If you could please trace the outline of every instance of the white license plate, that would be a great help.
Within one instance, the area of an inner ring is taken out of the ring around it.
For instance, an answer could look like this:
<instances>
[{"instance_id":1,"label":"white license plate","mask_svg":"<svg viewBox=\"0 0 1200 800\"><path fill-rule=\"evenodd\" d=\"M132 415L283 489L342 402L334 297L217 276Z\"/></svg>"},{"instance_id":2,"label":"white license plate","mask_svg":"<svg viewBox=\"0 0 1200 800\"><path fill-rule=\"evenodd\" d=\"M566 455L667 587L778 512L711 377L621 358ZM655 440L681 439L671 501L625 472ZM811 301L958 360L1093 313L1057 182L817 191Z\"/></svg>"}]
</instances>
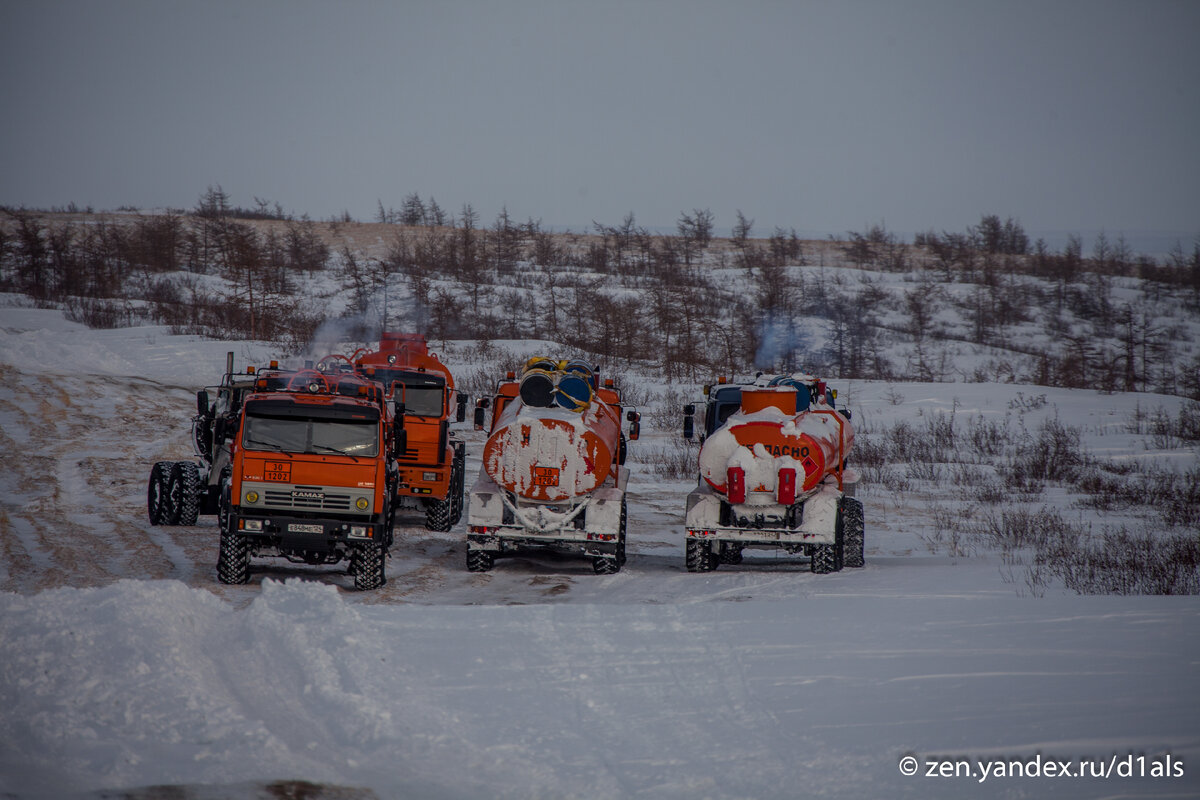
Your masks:
<instances>
[{"instance_id":1,"label":"white license plate","mask_svg":"<svg viewBox=\"0 0 1200 800\"><path fill-rule=\"evenodd\" d=\"M310 524L290 523L288 526L288 532L305 533L314 533L319 534L324 532L324 526L317 524Z\"/></svg>"}]
</instances>

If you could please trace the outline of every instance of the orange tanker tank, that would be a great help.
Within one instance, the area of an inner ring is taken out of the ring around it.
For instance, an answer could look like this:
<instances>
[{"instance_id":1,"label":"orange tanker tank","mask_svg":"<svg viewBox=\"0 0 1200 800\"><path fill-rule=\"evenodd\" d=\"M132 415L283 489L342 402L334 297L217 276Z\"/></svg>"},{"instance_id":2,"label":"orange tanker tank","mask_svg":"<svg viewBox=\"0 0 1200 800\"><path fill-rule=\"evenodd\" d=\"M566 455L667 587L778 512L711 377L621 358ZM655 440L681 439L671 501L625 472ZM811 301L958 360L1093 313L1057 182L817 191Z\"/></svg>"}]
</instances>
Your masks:
<instances>
[{"instance_id":1,"label":"orange tanker tank","mask_svg":"<svg viewBox=\"0 0 1200 800\"><path fill-rule=\"evenodd\" d=\"M620 442L620 419L617 412L603 402L594 402L582 413L570 411L560 407L546 408L529 407L519 397L504 409L484 449L483 464L486 472L498 485L527 499L544 502L558 502L595 491L609 477Z\"/></svg>"},{"instance_id":2,"label":"orange tanker tank","mask_svg":"<svg viewBox=\"0 0 1200 800\"><path fill-rule=\"evenodd\" d=\"M828 476L832 476L841 484L842 468L855 436L848 419L828 406L819 405L797 412L797 390L792 386L742 388L740 410L706 440L699 456L700 474L714 491L731 496L731 502L742 503L753 493L773 492L780 503L789 504L797 497L812 491Z\"/></svg>"}]
</instances>

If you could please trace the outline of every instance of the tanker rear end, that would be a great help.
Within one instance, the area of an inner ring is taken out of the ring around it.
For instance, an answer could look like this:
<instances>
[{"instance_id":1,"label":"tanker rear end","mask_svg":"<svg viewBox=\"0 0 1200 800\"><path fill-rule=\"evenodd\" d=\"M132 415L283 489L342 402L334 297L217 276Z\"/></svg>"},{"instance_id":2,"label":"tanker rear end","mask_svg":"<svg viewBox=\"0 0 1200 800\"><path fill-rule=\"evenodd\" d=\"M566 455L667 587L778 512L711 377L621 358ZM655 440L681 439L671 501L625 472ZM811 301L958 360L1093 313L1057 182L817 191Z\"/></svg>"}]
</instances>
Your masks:
<instances>
[{"instance_id":1,"label":"tanker rear end","mask_svg":"<svg viewBox=\"0 0 1200 800\"><path fill-rule=\"evenodd\" d=\"M810 557L812 572L825 573L864 565L863 508L854 495L859 476L846 463L854 438L848 410L836 408L836 393L812 376L797 374L780 376L760 375L754 382L741 385L720 382L708 389L701 425L698 485L687 500L685 561L688 571L706 572L722 564L740 564L745 547L779 549ZM685 408L684 437L693 438L695 427L695 407Z\"/></svg>"},{"instance_id":2,"label":"tanker rear end","mask_svg":"<svg viewBox=\"0 0 1200 800\"><path fill-rule=\"evenodd\" d=\"M495 559L531 550L547 550L591 558L596 574L616 574L625 562L626 492L628 474L624 467L626 438L622 430L623 418L629 420L629 440L638 438L638 413L624 410L620 394L611 379L600 384L594 369L580 362L531 359L519 378L512 372L498 384L493 397L478 401L475 426L482 431L488 408L492 414L479 477L469 492L467 567L473 573L492 569Z\"/></svg>"}]
</instances>

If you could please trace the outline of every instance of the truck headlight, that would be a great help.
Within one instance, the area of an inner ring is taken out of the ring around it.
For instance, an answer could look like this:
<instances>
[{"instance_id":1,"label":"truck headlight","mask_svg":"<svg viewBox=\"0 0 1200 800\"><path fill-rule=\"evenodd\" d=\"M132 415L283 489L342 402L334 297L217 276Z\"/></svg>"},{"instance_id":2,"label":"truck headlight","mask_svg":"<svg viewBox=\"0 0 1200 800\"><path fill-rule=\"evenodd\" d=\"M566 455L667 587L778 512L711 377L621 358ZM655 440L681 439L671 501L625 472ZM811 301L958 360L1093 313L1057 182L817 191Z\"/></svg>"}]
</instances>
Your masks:
<instances>
[{"instance_id":1,"label":"truck headlight","mask_svg":"<svg viewBox=\"0 0 1200 800\"><path fill-rule=\"evenodd\" d=\"M249 504L256 503L259 499L259 495L257 491L250 490L246 493L245 497L245 501Z\"/></svg>"},{"instance_id":2,"label":"truck headlight","mask_svg":"<svg viewBox=\"0 0 1200 800\"><path fill-rule=\"evenodd\" d=\"M367 510L370 504L369 500L365 497L359 497L355 502L355 507L361 511Z\"/></svg>"},{"instance_id":3,"label":"truck headlight","mask_svg":"<svg viewBox=\"0 0 1200 800\"><path fill-rule=\"evenodd\" d=\"M439 476L437 472L423 472L423 480L428 481L434 481L438 480Z\"/></svg>"}]
</instances>

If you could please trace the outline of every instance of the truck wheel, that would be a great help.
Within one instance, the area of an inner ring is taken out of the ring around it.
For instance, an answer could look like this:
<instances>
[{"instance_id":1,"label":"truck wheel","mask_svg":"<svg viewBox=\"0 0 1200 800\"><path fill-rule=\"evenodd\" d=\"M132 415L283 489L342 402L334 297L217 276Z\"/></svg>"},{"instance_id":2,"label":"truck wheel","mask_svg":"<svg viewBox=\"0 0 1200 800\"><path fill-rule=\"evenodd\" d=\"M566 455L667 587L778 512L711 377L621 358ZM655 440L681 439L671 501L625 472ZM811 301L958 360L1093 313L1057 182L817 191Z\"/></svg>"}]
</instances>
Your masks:
<instances>
[{"instance_id":1,"label":"truck wheel","mask_svg":"<svg viewBox=\"0 0 1200 800\"><path fill-rule=\"evenodd\" d=\"M836 545L824 544L819 545L814 545L811 560L811 569L814 574L827 574L837 571L837 560Z\"/></svg>"},{"instance_id":2,"label":"truck wheel","mask_svg":"<svg viewBox=\"0 0 1200 800\"><path fill-rule=\"evenodd\" d=\"M468 572L486 572L491 570L494 565L494 558L491 553L483 550L468 550L466 557Z\"/></svg>"},{"instance_id":3,"label":"truck wheel","mask_svg":"<svg viewBox=\"0 0 1200 800\"><path fill-rule=\"evenodd\" d=\"M687 539L685 549L685 563L688 572L704 572L711 571L717 567L716 560L713 555L710 542L693 539Z\"/></svg>"},{"instance_id":4,"label":"truck wheel","mask_svg":"<svg viewBox=\"0 0 1200 800\"><path fill-rule=\"evenodd\" d=\"M227 467L222 470L218 486L219 486L217 504L217 518L219 528L223 531L229 526L229 511L232 499L231 492L231 469Z\"/></svg>"},{"instance_id":5,"label":"truck wheel","mask_svg":"<svg viewBox=\"0 0 1200 800\"><path fill-rule=\"evenodd\" d=\"M620 571L621 567L618 557L597 556L593 558L593 569L595 574L600 575L609 575L616 574Z\"/></svg>"},{"instance_id":6,"label":"truck wheel","mask_svg":"<svg viewBox=\"0 0 1200 800\"><path fill-rule=\"evenodd\" d=\"M385 527L385 538L389 548L394 542L394 530L396 515L396 504L388 500L386 506L384 515ZM393 496L389 493L389 497Z\"/></svg>"},{"instance_id":7,"label":"truck wheel","mask_svg":"<svg viewBox=\"0 0 1200 800\"><path fill-rule=\"evenodd\" d=\"M862 502L854 498L843 498L841 512L844 547L844 566L851 568L862 568L865 564L865 548L864 515Z\"/></svg>"},{"instance_id":8,"label":"truck wheel","mask_svg":"<svg viewBox=\"0 0 1200 800\"><path fill-rule=\"evenodd\" d=\"M196 523L199 511L200 478L196 465L191 462L176 462L171 469L167 495L170 499L170 507L172 514L171 524L190 526Z\"/></svg>"},{"instance_id":9,"label":"truck wheel","mask_svg":"<svg viewBox=\"0 0 1200 800\"><path fill-rule=\"evenodd\" d=\"M249 547L245 535L235 530L231 530L227 527L222 527L220 539L217 573L220 582L226 584L245 584L249 578L249 564L250 560Z\"/></svg>"},{"instance_id":10,"label":"truck wheel","mask_svg":"<svg viewBox=\"0 0 1200 800\"><path fill-rule=\"evenodd\" d=\"M627 510L626 498L623 496L622 501L618 540L618 549L617 553L619 566L623 567L627 561L626 554Z\"/></svg>"},{"instance_id":11,"label":"truck wheel","mask_svg":"<svg viewBox=\"0 0 1200 800\"><path fill-rule=\"evenodd\" d=\"M735 543L725 542L721 542L719 552L719 563L727 565L736 565L743 563L743 556L742 547Z\"/></svg>"},{"instance_id":12,"label":"truck wheel","mask_svg":"<svg viewBox=\"0 0 1200 800\"><path fill-rule=\"evenodd\" d=\"M451 527L457 524L461 519L464 508L465 470L465 452L457 452L453 463L450 487L451 519L450 523Z\"/></svg>"},{"instance_id":13,"label":"truck wheel","mask_svg":"<svg viewBox=\"0 0 1200 800\"><path fill-rule=\"evenodd\" d=\"M385 584L385 566L386 552L380 542L374 541L366 541L356 545L351 555L351 561L350 570L354 577L355 590L366 591L377 589Z\"/></svg>"},{"instance_id":14,"label":"truck wheel","mask_svg":"<svg viewBox=\"0 0 1200 800\"><path fill-rule=\"evenodd\" d=\"M167 491L172 463L163 461L155 463L150 474L147 493L147 504L149 520L151 525L159 525L168 524L168 518Z\"/></svg>"},{"instance_id":15,"label":"truck wheel","mask_svg":"<svg viewBox=\"0 0 1200 800\"><path fill-rule=\"evenodd\" d=\"M444 532L449 531L453 527L451 503L447 500L439 500L432 503L427 507L426 514L425 528L432 531Z\"/></svg>"}]
</instances>

